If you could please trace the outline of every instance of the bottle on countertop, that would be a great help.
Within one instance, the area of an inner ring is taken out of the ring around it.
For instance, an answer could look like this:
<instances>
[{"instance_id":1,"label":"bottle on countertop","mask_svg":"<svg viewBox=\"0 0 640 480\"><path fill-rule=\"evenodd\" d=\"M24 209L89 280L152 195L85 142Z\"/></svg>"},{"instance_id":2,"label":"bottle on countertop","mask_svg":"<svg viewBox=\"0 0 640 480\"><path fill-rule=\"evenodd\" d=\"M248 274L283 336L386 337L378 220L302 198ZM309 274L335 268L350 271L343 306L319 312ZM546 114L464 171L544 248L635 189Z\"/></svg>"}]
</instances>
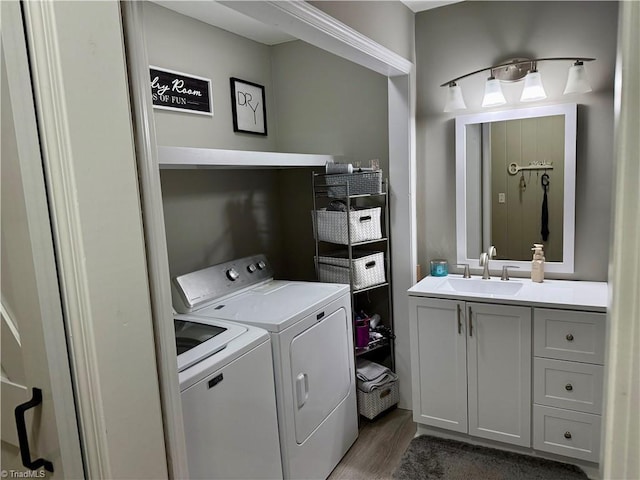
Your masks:
<instances>
[{"instance_id":1,"label":"bottle on countertop","mask_svg":"<svg viewBox=\"0 0 640 480\"><path fill-rule=\"evenodd\" d=\"M533 282L542 283L544 280L544 269L545 259L543 251L543 244L534 244L534 248L530 249L534 252L533 255L531 273L531 279Z\"/></svg>"}]
</instances>

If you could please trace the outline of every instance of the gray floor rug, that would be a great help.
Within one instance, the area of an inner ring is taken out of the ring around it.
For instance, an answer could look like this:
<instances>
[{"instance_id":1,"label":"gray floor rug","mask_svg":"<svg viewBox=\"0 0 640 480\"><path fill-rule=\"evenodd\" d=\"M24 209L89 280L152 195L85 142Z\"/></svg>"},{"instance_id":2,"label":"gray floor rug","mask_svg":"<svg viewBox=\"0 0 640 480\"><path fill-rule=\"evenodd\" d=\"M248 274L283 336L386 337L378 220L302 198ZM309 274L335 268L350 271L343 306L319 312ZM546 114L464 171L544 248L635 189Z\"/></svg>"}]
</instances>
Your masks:
<instances>
[{"instance_id":1,"label":"gray floor rug","mask_svg":"<svg viewBox=\"0 0 640 480\"><path fill-rule=\"evenodd\" d=\"M393 478L397 480L559 480L585 480L589 478L576 466L513 453L424 435L413 439L393 474Z\"/></svg>"}]
</instances>

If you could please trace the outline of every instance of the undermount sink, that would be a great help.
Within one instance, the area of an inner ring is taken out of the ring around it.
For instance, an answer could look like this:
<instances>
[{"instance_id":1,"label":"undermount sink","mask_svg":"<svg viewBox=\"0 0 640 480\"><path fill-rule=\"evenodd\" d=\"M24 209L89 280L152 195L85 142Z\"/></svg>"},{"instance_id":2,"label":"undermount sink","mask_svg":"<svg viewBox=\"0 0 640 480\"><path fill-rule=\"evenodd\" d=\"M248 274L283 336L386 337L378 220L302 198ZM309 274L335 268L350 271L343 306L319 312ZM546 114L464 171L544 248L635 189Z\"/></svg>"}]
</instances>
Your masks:
<instances>
[{"instance_id":1,"label":"undermount sink","mask_svg":"<svg viewBox=\"0 0 640 480\"><path fill-rule=\"evenodd\" d=\"M492 280L455 278L449 278L445 281L452 289L458 292L481 294L509 296L517 294L521 289L523 285L521 282L511 280L511 281Z\"/></svg>"}]
</instances>

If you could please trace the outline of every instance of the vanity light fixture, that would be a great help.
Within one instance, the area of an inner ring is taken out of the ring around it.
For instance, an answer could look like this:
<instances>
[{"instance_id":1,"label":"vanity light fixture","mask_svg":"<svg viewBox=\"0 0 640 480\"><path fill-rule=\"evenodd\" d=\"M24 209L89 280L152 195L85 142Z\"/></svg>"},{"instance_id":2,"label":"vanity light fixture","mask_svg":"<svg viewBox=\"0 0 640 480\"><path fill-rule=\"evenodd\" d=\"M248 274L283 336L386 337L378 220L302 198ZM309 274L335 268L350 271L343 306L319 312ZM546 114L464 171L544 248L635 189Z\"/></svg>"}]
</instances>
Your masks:
<instances>
[{"instance_id":1,"label":"vanity light fixture","mask_svg":"<svg viewBox=\"0 0 640 480\"><path fill-rule=\"evenodd\" d=\"M587 93L593 91L587 77L583 61L577 60L570 68L566 86L563 94L580 93Z\"/></svg>"},{"instance_id":2,"label":"vanity light fixture","mask_svg":"<svg viewBox=\"0 0 640 480\"><path fill-rule=\"evenodd\" d=\"M487 80L485 84L485 88L483 100L482 105L484 107L490 107L502 105L506 103L506 100L502 91L501 85L499 80L492 75Z\"/></svg>"},{"instance_id":3,"label":"vanity light fixture","mask_svg":"<svg viewBox=\"0 0 640 480\"><path fill-rule=\"evenodd\" d=\"M547 96L542 83L542 79L540 74L537 70L533 70L528 72L524 79L524 86L520 100L523 102L535 101L545 99Z\"/></svg>"},{"instance_id":4,"label":"vanity light fixture","mask_svg":"<svg viewBox=\"0 0 640 480\"><path fill-rule=\"evenodd\" d=\"M462 91L460 87L455 82L451 82L447 91L447 99L444 112L450 112L458 110L463 110L467 108L462 95Z\"/></svg>"},{"instance_id":5,"label":"vanity light fixture","mask_svg":"<svg viewBox=\"0 0 640 480\"><path fill-rule=\"evenodd\" d=\"M574 62L570 68L567 83L563 94L586 93L592 90L587 78L584 63L595 60L595 58L577 57L551 57L538 59L518 58L512 59L503 63L480 69L455 78L441 85L441 87L448 87L445 112L466 109L461 89L457 82L462 79L479 73L489 71L490 75L485 85L485 91L481 107L492 107L505 104L506 100L502 91L501 82L516 82L524 79L524 88L520 99L523 103L545 99L547 96L542 83L542 78L537 69L537 63L545 61L570 61Z\"/></svg>"}]
</instances>

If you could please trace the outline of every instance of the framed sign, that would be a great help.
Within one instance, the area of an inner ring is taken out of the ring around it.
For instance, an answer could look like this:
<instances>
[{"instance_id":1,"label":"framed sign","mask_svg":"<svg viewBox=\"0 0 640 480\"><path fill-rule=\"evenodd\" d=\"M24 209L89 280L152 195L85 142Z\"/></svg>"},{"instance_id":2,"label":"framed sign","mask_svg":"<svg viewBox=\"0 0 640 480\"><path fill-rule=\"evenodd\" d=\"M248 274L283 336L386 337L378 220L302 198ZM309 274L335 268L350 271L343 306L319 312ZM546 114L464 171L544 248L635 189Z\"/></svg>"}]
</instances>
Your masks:
<instances>
[{"instance_id":1,"label":"framed sign","mask_svg":"<svg viewBox=\"0 0 640 480\"><path fill-rule=\"evenodd\" d=\"M177 111L213 116L211 85L210 79L156 67L150 65L150 77L152 96L152 101L154 108Z\"/></svg>"},{"instance_id":2,"label":"framed sign","mask_svg":"<svg viewBox=\"0 0 640 480\"><path fill-rule=\"evenodd\" d=\"M267 130L265 96L265 91L264 86L247 81L232 77L230 80L232 103L233 123L234 132L239 132L256 134L267 136Z\"/></svg>"}]
</instances>

